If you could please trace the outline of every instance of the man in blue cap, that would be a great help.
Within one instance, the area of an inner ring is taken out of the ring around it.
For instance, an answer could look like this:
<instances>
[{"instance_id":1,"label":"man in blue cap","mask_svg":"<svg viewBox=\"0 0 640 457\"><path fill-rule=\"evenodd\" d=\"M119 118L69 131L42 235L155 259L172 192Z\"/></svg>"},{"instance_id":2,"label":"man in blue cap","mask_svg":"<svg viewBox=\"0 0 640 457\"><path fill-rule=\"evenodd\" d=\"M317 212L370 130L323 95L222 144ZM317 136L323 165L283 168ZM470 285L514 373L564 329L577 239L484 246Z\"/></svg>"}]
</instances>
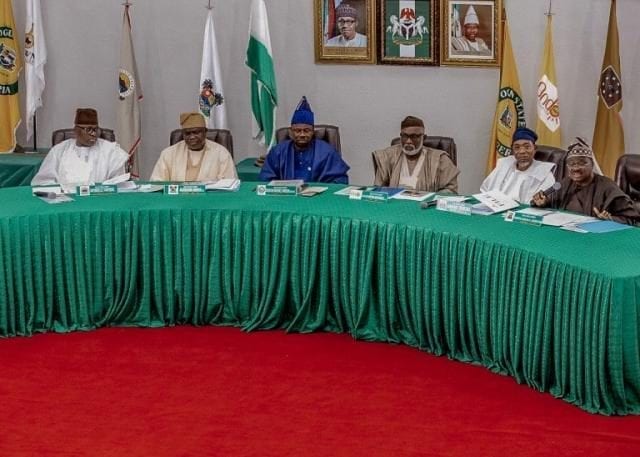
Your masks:
<instances>
[{"instance_id":1,"label":"man in blue cap","mask_svg":"<svg viewBox=\"0 0 640 457\"><path fill-rule=\"evenodd\" d=\"M303 97L292 117L289 132L290 139L277 144L269 151L259 177L263 181L301 179L307 182L319 182L348 184L348 178L347 173L350 167L343 161L339 153L327 142L314 138L314 115L305 97Z\"/></svg>"},{"instance_id":2,"label":"man in blue cap","mask_svg":"<svg viewBox=\"0 0 640 457\"><path fill-rule=\"evenodd\" d=\"M553 163L534 160L536 149L537 134L532 129L521 127L516 129L512 137L512 155L499 159L494 170L489 174L480 187L481 192L486 192L492 190L497 190L517 201L523 203L529 203L534 195L553 186L555 182L553 171L555 167Z\"/></svg>"}]
</instances>

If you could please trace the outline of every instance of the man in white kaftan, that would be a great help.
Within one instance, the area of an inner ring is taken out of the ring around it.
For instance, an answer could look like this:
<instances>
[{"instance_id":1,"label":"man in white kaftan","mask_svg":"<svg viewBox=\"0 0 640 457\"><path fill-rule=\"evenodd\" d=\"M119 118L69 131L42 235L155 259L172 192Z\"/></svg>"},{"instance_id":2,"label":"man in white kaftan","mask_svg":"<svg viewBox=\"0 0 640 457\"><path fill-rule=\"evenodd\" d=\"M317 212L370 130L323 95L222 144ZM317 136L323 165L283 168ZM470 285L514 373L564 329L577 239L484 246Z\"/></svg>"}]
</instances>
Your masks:
<instances>
[{"instance_id":1,"label":"man in white kaftan","mask_svg":"<svg viewBox=\"0 0 640 457\"><path fill-rule=\"evenodd\" d=\"M519 202L528 204L536 193L543 191L553 186L555 179L553 172L555 164L548 162L543 162L532 159L535 154L535 143L537 136L532 130L524 127L516 129L512 138L512 147L513 155L498 160L496 167L483 182L480 188L481 193L493 190L497 190Z\"/></svg>"},{"instance_id":2,"label":"man in white kaftan","mask_svg":"<svg viewBox=\"0 0 640 457\"><path fill-rule=\"evenodd\" d=\"M125 164L130 156L116 143L99 138L98 118L96 110L88 108L77 109L74 129L76 137L63 141L52 147L43 162L38 172L32 180L31 185L44 185L59 184L65 187L98 183L125 173Z\"/></svg>"},{"instance_id":3,"label":"man in white kaftan","mask_svg":"<svg viewBox=\"0 0 640 457\"><path fill-rule=\"evenodd\" d=\"M464 20L463 31L463 37L451 37L451 45L454 51L454 54L464 54L482 56L492 56L492 52L483 39L478 37L480 23L476 12L472 5L470 5L467 10Z\"/></svg>"},{"instance_id":4,"label":"man in white kaftan","mask_svg":"<svg viewBox=\"0 0 640 457\"><path fill-rule=\"evenodd\" d=\"M237 178L236 169L231 155L227 149L221 145L206 139L206 125L203 116L199 113L182 113L180 119L184 139L177 143L163 150L153 170L150 181L172 181L176 182L193 181L212 181L227 178Z\"/></svg>"}]
</instances>

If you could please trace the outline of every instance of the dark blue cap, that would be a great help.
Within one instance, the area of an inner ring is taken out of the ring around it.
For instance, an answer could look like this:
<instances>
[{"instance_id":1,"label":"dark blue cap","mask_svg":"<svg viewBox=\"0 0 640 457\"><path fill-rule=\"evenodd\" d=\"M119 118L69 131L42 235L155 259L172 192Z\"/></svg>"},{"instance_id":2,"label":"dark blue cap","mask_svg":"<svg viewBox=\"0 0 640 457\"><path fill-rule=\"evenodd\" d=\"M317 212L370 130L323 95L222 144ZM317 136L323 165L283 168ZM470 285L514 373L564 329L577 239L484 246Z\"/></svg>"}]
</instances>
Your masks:
<instances>
[{"instance_id":1,"label":"dark blue cap","mask_svg":"<svg viewBox=\"0 0 640 457\"><path fill-rule=\"evenodd\" d=\"M311 110L310 106L305 96L303 96L296 109L292 117L291 121L291 125L297 124L301 124L314 125L314 114Z\"/></svg>"},{"instance_id":2,"label":"dark blue cap","mask_svg":"<svg viewBox=\"0 0 640 457\"><path fill-rule=\"evenodd\" d=\"M528 140L536 144L538 137L536 133L532 130L526 127L520 127L515 130L512 138L512 142L520 140Z\"/></svg>"}]
</instances>

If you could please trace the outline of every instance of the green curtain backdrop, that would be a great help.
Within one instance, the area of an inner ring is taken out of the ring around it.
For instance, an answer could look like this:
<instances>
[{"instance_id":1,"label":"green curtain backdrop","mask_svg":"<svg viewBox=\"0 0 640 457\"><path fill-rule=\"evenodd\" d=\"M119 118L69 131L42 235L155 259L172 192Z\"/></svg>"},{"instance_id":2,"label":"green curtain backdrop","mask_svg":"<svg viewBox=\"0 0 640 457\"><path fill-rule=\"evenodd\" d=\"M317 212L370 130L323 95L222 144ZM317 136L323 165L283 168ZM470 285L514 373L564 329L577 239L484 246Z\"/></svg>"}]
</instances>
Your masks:
<instances>
[{"instance_id":1,"label":"green curtain backdrop","mask_svg":"<svg viewBox=\"0 0 640 457\"><path fill-rule=\"evenodd\" d=\"M479 364L591 411L606 414L640 414L640 316L640 229L603 234L577 234L556 229L504 222L501 217L464 216L419 208L416 202L368 203L331 195L340 185L315 198L255 196L255 183L243 183L240 192L197 195L127 194L81 197L69 204L49 205L30 195L30 188L0 189L0 223L0 336L31 335L36 332L86 330L103 326L234 325L249 330L279 328L297 332L328 331L349 333L356 338L407 344L432 353Z\"/></svg>"}]
</instances>

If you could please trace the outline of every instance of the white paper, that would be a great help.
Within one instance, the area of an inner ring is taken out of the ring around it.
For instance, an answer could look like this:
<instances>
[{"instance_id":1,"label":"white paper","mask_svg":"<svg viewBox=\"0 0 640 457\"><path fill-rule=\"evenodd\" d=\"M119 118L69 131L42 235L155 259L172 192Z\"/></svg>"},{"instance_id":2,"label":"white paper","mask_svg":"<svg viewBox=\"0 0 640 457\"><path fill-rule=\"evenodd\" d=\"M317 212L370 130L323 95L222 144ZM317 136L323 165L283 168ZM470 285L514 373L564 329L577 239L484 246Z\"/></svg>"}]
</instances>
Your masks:
<instances>
[{"instance_id":1,"label":"white paper","mask_svg":"<svg viewBox=\"0 0 640 457\"><path fill-rule=\"evenodd\" d=\"M465 196L458 196L450 195L452 196L443 195L439 195L435 198L438 200L454 202L463 202L469 199Z\"/></svg>"},{"instance_id":2,"label":"white paper","mask_svg":"<svg viewBox=\"0 0 640 457\"><path fill-rule=\"evenodd\" d=\"M423 201L431 197L436 194L433 192L419 191L407 189L399 193L392 196L391 198L396 199L418 201Z\"/></svg>"},{"instance_id":3,"label":"white paper","mask_svg":"<svg viewBox=\"0 0 640 457\"><path fill-rule=\"evenodd\" d=\"M518 207L519 203L507 196L503 193L498 191L490 191L482 193L472 195L479 201L488 207L495 213L501 212Z\"/></svg>"},{"instance_id":4,"label":"white paper","mask_svg":"<svg viewBox=\"0 0 640 457\"><path fill-rule=\"evenodd\" d=\"M517 213L522 214L526 214L536 216L544 216L553 213L553 210L543 209L531 207L529 208L522 209L517 211Z\"/></svg>"},{"instance_id":5,"label":"white paper","mask_svg":"<svg viewBox=\"0 0 640 457\"><path fill-rule=\"evenodd\" d=\"M311 187L307 187L303 189L303 190L299 192L299 195L306 196L313 196L321 193L327 190L328 188L329 187L312 186Z\"/></svg>"},{"instance_id":6,"label":"white paper","mask_svg":"<svg viewBox=\"0 0 640 457\"><path fill-rule=\"evenodd\" d=\"M162 191L163 191L164 187L163 185L149 184L143 184L139 186L138 191L138 192L147 193Z\"/></svg>"},{"instance_id":7,"label":"white paper","mask_svg":"<svg viewBox=\"0 0 640 457\"><path fill-rule=\"evenodd\" d=\"M556 226L560 226L598 220L597 219L589 216L567 213L558 211L544 216L542 223L545 225Z\"/></svg>"},{"instance_id":8,"label":"white paper","mask_svg":"<svg viewBox=\"0 0 640 457\"><path fill-rule=\"evenodd\" d=\"M239 179L231 178L224 178L226 179L221 179L217 181L211 182L206 184L206 190L217 190L234 191L238 189L241 183Z\"/></svg>"},{"instance_id":9,"label":"white paper","mask_svg":"<svg viewBox=\"0 0 640 457\"><path fill-rule=\"evenodd\" d=\"M112 185L121 183L130 180L130 173L127 173L120 175L104 181L103 180L102 184L107 185Z\"/></svg>"},{"instance_id":10,"label":"white paper","mask_svg":"<svg viewBox=\"0 0 640 457\"><path fill-rule=\"evenodd\" d=\"M337 195L350 196L352 191L362 191L366 189L366 187L364 186L348 186L338 191L334 192L334 195Z\"/></svg>"}]
</instances>

